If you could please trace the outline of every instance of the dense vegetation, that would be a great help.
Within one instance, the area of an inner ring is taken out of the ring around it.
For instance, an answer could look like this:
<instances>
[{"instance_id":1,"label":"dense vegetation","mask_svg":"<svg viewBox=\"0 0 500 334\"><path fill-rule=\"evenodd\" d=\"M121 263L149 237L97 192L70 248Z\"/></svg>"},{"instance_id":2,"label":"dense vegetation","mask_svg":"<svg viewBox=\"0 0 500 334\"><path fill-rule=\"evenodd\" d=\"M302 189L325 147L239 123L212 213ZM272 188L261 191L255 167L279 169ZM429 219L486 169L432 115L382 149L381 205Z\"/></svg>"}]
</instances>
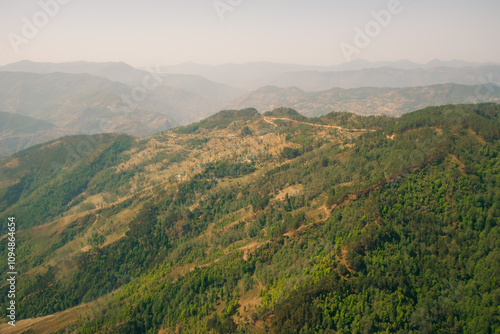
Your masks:
<instances>
[{"instance_id":1,"label":"dense vegetation","mask_svg":"<svg viewBox=\"0 0 500 334\"><path fill-rule=\"evenodd\" d=\"M236 110L225 110L218 113L200 122L191 124L187 126L182 127L175 129L176 132L184 134L188 134L198 131L204 130L223 129L227 128L231 123L240 121L244 121L259 117L259 114L257 110L253 108L246 108L248 109Z\"/></svg>"},{"instance_id":2,"label":"dense vegetation","mask_svg":"<svg viewBox=\"0 0 500 334\"><path fill-rule=\"evenodd\" d=\"M193 176L174 178L164 184L154 184L144 192L135 192L125 201L87 211L65 227L57 242L33 259L21 264L26 271L41 264L46 270L32 276L20 287L18 300L24 300L19 316L23 318L45 315L116 292L89 315L75 320L59 333L155 333L160 329L176 332L248 333L252 332L291 333L400 333L494 333L499 330L500 280L500 107L494 104L429 107L395 119L335 113L313 121L306 119L304 124L289 121L275 122L273 129L287 145L274 156L250 163L222 160L202 164ZM85 193L89 195L116 191L145 172L104 172L121 163L139 143L120 136L68 174L74 182L83 182ZM89 235L90 248L71 257L66 265L50 266L42 265L83 233L88 225L118 221L121 213L133 212L123 237L107 245L101 233ZM247 125L253 134L260 131L260 116L248 110L238 113L215 115L225 122L219 129ZM367 130L345 135L332 128L333 139L327 140L312 124L337 125ZM177 130L177 134L190 134L216 128L211 119ZM204 147L210 140L191 136L182 142L193 147ZM68 202L62 201L46 214L47 219L63 212ZM45 202L26 201L35 211L42 206L50 208ZM271 116L289 118L293 111L281 110ZM27 257L35 251L22 246L21 253ZM19 186L22 200L31 188ZM91 175L101 175L98 183L92 180ZM63 195L63 184L54 183ZM168 157L153 164L168 163ZM82 196L82 191L74 191L73 196ZM32 189L45 189L42 183ZM255 136L249 133L240 140Z\"/></svg>"},{"instance_id":3,"label":"dense vegetation","mask_svg":"<svg viewBox=\"0 0 500 334\"><path fill-rule=\"evenodd\" d=\"M279 117L292 119L300 121L304 121L308 118L304 116L299 113L295 110L290 108L278 108L271 111L264 113L264 116Z\"/></svg>"},{"instance_id":4,"label":"dense vegetation","mask_svg":"<svg viewBox=\"0 0 500 334\"><path fill-rule=\"evenodd\" d=\"M132 140L129 136L113 136L112 142L94 141L96 147L104 149L95 156L83 154L79 155L75 152L71 158L75 161L70 164L63 160L61 154L62 149L54 151L59 154L54 156L52 163L45 157L37 157L43 161L40 165L33 165L33 171L22 176L19 182L7 188L1 201L8 205L16 204L6 209L6 214L0 215L4 219L9 215L23 216L27 223L23 227L28 227L45 222L49 219L63 212L68 204L72 202L76 197L86 190L93 178L97 177L107 168L117 165L120 153L130 148ZM89 191L100 191L116 181L113 175L109 175L104 181L94 185ZM28 153L24 151L13 155L22 159ZM83 140L89 141L81 137L76 137L78 144ZM86 159L89 163L81 163ZM0 230L4 230L6 226L2 226ZM33 147L27 151L33 151Z\"/></svg>"}]
</instances>

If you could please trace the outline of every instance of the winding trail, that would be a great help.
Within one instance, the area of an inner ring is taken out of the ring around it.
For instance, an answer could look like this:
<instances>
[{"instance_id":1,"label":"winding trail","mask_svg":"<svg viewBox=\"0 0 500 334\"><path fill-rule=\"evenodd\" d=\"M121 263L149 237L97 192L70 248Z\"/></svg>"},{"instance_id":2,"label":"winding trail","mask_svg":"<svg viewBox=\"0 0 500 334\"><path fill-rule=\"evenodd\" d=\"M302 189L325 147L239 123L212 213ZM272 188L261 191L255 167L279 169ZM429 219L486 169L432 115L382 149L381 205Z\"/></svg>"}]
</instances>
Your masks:
<instances>
[{"instance_id":1,"label":"winding trail","mask_svg":"<svg viewBox=\"0 0 500 334\"><path fill-rule=\"evenodd\" d=\"M329 125L311 123L307 122L303 122L296 120L288 118L269 117L265 116L267 117L263 117L265 121L277 127L277 126L273 121L277 120L281 120L293 122L295 123L309 125L315 127L332 128L345 131L356 132L373 132L377 130L361 129L347 129L339 126Z\"/></svg>"}]
</instances>

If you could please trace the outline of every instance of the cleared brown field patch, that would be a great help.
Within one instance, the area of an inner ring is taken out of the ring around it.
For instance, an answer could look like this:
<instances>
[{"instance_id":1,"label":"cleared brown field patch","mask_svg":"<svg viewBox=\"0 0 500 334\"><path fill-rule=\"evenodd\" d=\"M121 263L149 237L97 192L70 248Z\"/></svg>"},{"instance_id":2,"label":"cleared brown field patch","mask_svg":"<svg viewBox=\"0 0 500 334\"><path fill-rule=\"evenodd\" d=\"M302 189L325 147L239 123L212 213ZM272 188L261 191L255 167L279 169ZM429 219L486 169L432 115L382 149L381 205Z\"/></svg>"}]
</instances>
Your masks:
<instances>
[{"instance_id":1,"label":"cleared brown field patch","mask_svg":"<svg viewBox=\"0 0 500 334\"><path fill-rule=\"evenodd\" d=\"M477 140L483 144L486 144L486 141L473 130L470 128L469 127L468 131L471 135L475 137Z\"/></svg>"},{"instance_id":2,"label":"cleared brown field patch","mask_svg":"<svg viewBox=\"0 0 500 334\"><path fill-rule=\"evenodd\" d=\"M4 165L4 168L14 168L18 167L20 163L18 159L16 158L12 159L8 162L8 163Z\"/></svg>"},{"instance_id":3,"label":"cleared brown field patch","mask_svg":"<svg viewBox=\"0 0 500 334\"><path fill-rule=\"evenodd\" d=\"M280 191L276 197L275 196L276 199L281 201L285 200L286 196L291 197L296 196L302 193L303 191L303 185L301 184L296 184L291 186L290 186Z\"/></svg>"},{"instance_id":4,"label":"cleared brown field patch","mask_svg":"<svg viewBox=\"0 0 500 334\"><path fill-rule=\"evenodd\" d=\"M464 163L458 159L455 155L451 154L450 155L450 156L452 160L453 161L457 163L459 167L459 170L462 172L460 173L465 173L465 169L466 167Z\"/></svg>"}]
</instances>

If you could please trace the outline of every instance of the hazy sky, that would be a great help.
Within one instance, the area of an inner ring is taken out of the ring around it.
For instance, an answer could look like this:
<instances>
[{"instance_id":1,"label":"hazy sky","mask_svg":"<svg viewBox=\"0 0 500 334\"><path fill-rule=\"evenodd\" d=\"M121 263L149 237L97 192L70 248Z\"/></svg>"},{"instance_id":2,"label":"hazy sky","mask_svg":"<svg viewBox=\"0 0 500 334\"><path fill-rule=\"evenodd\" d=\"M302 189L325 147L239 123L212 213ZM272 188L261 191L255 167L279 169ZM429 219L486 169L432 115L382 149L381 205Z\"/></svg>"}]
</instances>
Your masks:
<instances>
[{"instance_id":1,"label":"hazy sky","mask_svg":"<svg viewBox=\"0 0 500 334\"><path fill-rule=\"evenodd\" d=\"M135 66L156 65L171 65L190 61L207 64L219 64L230 62L266 61L315 65L333 65L346 62L346 58L340 47L341 43L356 48L356 53L350 53L351 59L360 58L372 61L394 61L404 59L424 63L436 58L447 60L489 61L500 62L500 0L400 0L399 7L391 0L215 0L26 0L22 1L0 0L0 65L24 59L55 62L82 60L95 61L123 61ZM382 25L376 22L371 12L385 10L392 5L396 8L390 18L390 23ZM360 29L371 28L369 44L355 43L355 27ZM49 9L42 9L42 4L58 3L63 2L51 14Z\"/></svg>"}]
</instances>

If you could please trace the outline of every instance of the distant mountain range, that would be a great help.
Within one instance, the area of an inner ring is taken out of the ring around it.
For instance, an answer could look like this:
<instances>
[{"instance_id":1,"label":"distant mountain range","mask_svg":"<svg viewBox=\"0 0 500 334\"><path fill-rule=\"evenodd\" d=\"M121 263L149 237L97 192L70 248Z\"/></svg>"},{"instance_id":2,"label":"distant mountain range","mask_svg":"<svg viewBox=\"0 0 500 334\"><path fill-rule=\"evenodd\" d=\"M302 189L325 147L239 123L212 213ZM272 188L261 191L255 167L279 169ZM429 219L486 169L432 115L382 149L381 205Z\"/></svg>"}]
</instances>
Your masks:
<instances>
[{"instance_id":1,"label":"distant mountain range","mask_svg":"<svg viewBox=\"0 0 500 334\"><path fill-rule=\"evenodd\" d=\"M0 67L0 71L21 72L25 72L43 74L58 73L56 72L71 74L89 74L95 76L101 77L128 85L141 85L144 78L148 73L147 71L137 69L123 62L108 62L98 63L82 61L62 63L34 62L25 60Z\"/></svg>"},{"instance_id":2,"label":"distant mountain range","mask_svg":"<svg viewBox=\"0 0 500 334\"><path fill-rule=\"evenodd\" d=\"M434 60L426 64L419 64L404 60L397 62L378 62L374 63L363 60L355 60L349 63L333 66L317 66L263 62L255 62L239 64L230 63L214 66L188 63L172 66L160 66L156 68L137 69L123 62L112 62L98 63L85 61L61 63L39 63L25 60L0 67L0 71L25 72L47 74L58 72L72 74L88 74L104 78L131 86L142 86L146 77L152 72L161 77L161 85L180 88L217 102L230 100L249 91L271 85L282 87L295 86L307 91L318 91L333 88L390 87L404 87L451 83L474 85L481 84L486 80L500 81L500 63L476 63L456 60L452 61Z\"/></svg>"},{"instance_id":3,"label":"distant mountain range","mask_svg":"<svg viewBox=\"0 0 500 334\"><path fill-rule=\"evenodd\" d=\"M294 86L307 91L319 91L334 88L386 87L398 88L403 87L425 86L430 85L450 83L468 85L479 85L489 81L500 82L500 66L496 65L486 65L488 66L458 68L446 67L439 67L427 69L410 69L410 70L390 68L386 67L353 71L344 71L326 72L312 71L290 72L263 79L258 86L262 87L263 83L280 87L287 87Z\"/></svg>"},{"instance_id":4,"label":"distant mountain range","mask_svg":"<svg viewBox=\"0 0 500 334\"><path fill-rule=\"evenodd\" d=\"M27 131L23 134L13 134L9 127L0 131L0 156L11 153L47 139L53 139L55 134L93 134L105 132L125 133L137 136L145 136L180 125L186 125L210 116L220 110L254 107L262 112L278 107L291 107L308 116L320 116L336 110L367 114L379 114L398 115L431 105L478 102L498 102L498 87L490 82L500 82L500 64L478 64L459 61L445 62L437 60L424 65L406 61L373 63L357 60L347 64L329 67L270 63L230 64L211 66L189 63L152 69L138 69L124 63L94 63L90 62L42 63L23 61L0 67L0 110L12 114L31 117L30 125L40 120L55 127L47 132Z\"/></svg>"},{"instance_id":5,"label":"distant mountain range","mask_svg":"<svg viewBox=\"0 0 500 334\"><path fill-rule=\"evenodd\" d=\"M453 84L436 85L402 88L385 88L371 87L347 89L335 88L319 92L306 92L296 87L282 88L271 86L264 87L234 100L224 105L221 109L241 109L249 107L253 107L263 113L278 107L287 107L292 108L309 117L322 116L332 111L347 111L362 115L378 115L382 114L394 116L399 116L405 113L430 106L443 105L457 103L500 102L500 86L472 86Z\"/></svg>"},{"instance_id":6,"label":"distant mountain range","mask_svg":"<svg viewBox=\"0 0 500 334\"><path fill-rule=\"evenodd\" d=\"M10 155L25 148L61 137L70 134L70 131L57 127L53 124L26 116L0 111L0 157Z\"/></svg>"},{"instance_id":7,"label":"distant mountain range","mask_svg":"<svg viewBox=\"0 0 500 334\"><path fill-rule=\"evenodd\" d=\"M0 72L0 110L27 116L48 122L76 133L125 132L141 136L168 128L175 124L167 115L148 109L137 108L126 112L113 111L111 107L115 101L121 102L121 95L130 93L130 88L124 84L85 74L65 74L61 73L43 74L8 72Z\"/></svg>"},{"instance_id":8,"label":"distant mountain range","mask_svg":"<svg viewBox=\"0 0 500 334\"><path fill-rule=\"evenodd\" d=\"M213 82L197 75L187 74L164 74L156 73L157 69L151 68L143 70L135 68L123 62L112 62L98 63L81 61L79 62L57 63L40 63L28 61L21 61L0 67L0 71L25 72L43 74L48 74L57 72L71 74L87 74L122 83L129 86L143 86L148 84L147 78L153 73L157 82L163 86L176 87L199 95L216 103L225 102L238 96L246 91L225 85Z\"/></svg>"},{"instance_id":9,"label":"distant mountain range","mask_svg":"<svg viewBox=\"0 0 500 334\"><path fill-rule=\"evenodd\" d=\"M315 66L261 62L238 64L226 64L213 66L188 63L172 66L161 66L161 72L166 73L188 74L203 76L210 80L249 90L254 90L267 85L273 85L281 87L295 86L305 90L313 91L324 90L336 87L345 88L353 88L370 86L385 87L398 87L437 84L444 83L479 84L480 76L484 75L488 76L498 74L499 63L475 63L456 60L447 62L439 60L434 60L426 64L419 64L408 61L374 63L363 60L355 60L349 63L333 66ZM496 68L493 73L489 73L490 67ZM460 79L466 73L467 79ZM479 67L488 67L483 69L478 70ZM389 78L389 82L383 81Z\"/></svg>"},{"instance_id":10,"label":"distant mountain range","mask_svg":"<svg viewBox=\"0 0 500 334\"><path fill-rule=\"evenodd\" d=\"M227 85L216 83L198 75L174 74L164 74L161 76L163 85L172 87L176 87L198 95L208 100L212 103L221 104L247 93L247 91Z\"/></svg>"}]
</instances>

